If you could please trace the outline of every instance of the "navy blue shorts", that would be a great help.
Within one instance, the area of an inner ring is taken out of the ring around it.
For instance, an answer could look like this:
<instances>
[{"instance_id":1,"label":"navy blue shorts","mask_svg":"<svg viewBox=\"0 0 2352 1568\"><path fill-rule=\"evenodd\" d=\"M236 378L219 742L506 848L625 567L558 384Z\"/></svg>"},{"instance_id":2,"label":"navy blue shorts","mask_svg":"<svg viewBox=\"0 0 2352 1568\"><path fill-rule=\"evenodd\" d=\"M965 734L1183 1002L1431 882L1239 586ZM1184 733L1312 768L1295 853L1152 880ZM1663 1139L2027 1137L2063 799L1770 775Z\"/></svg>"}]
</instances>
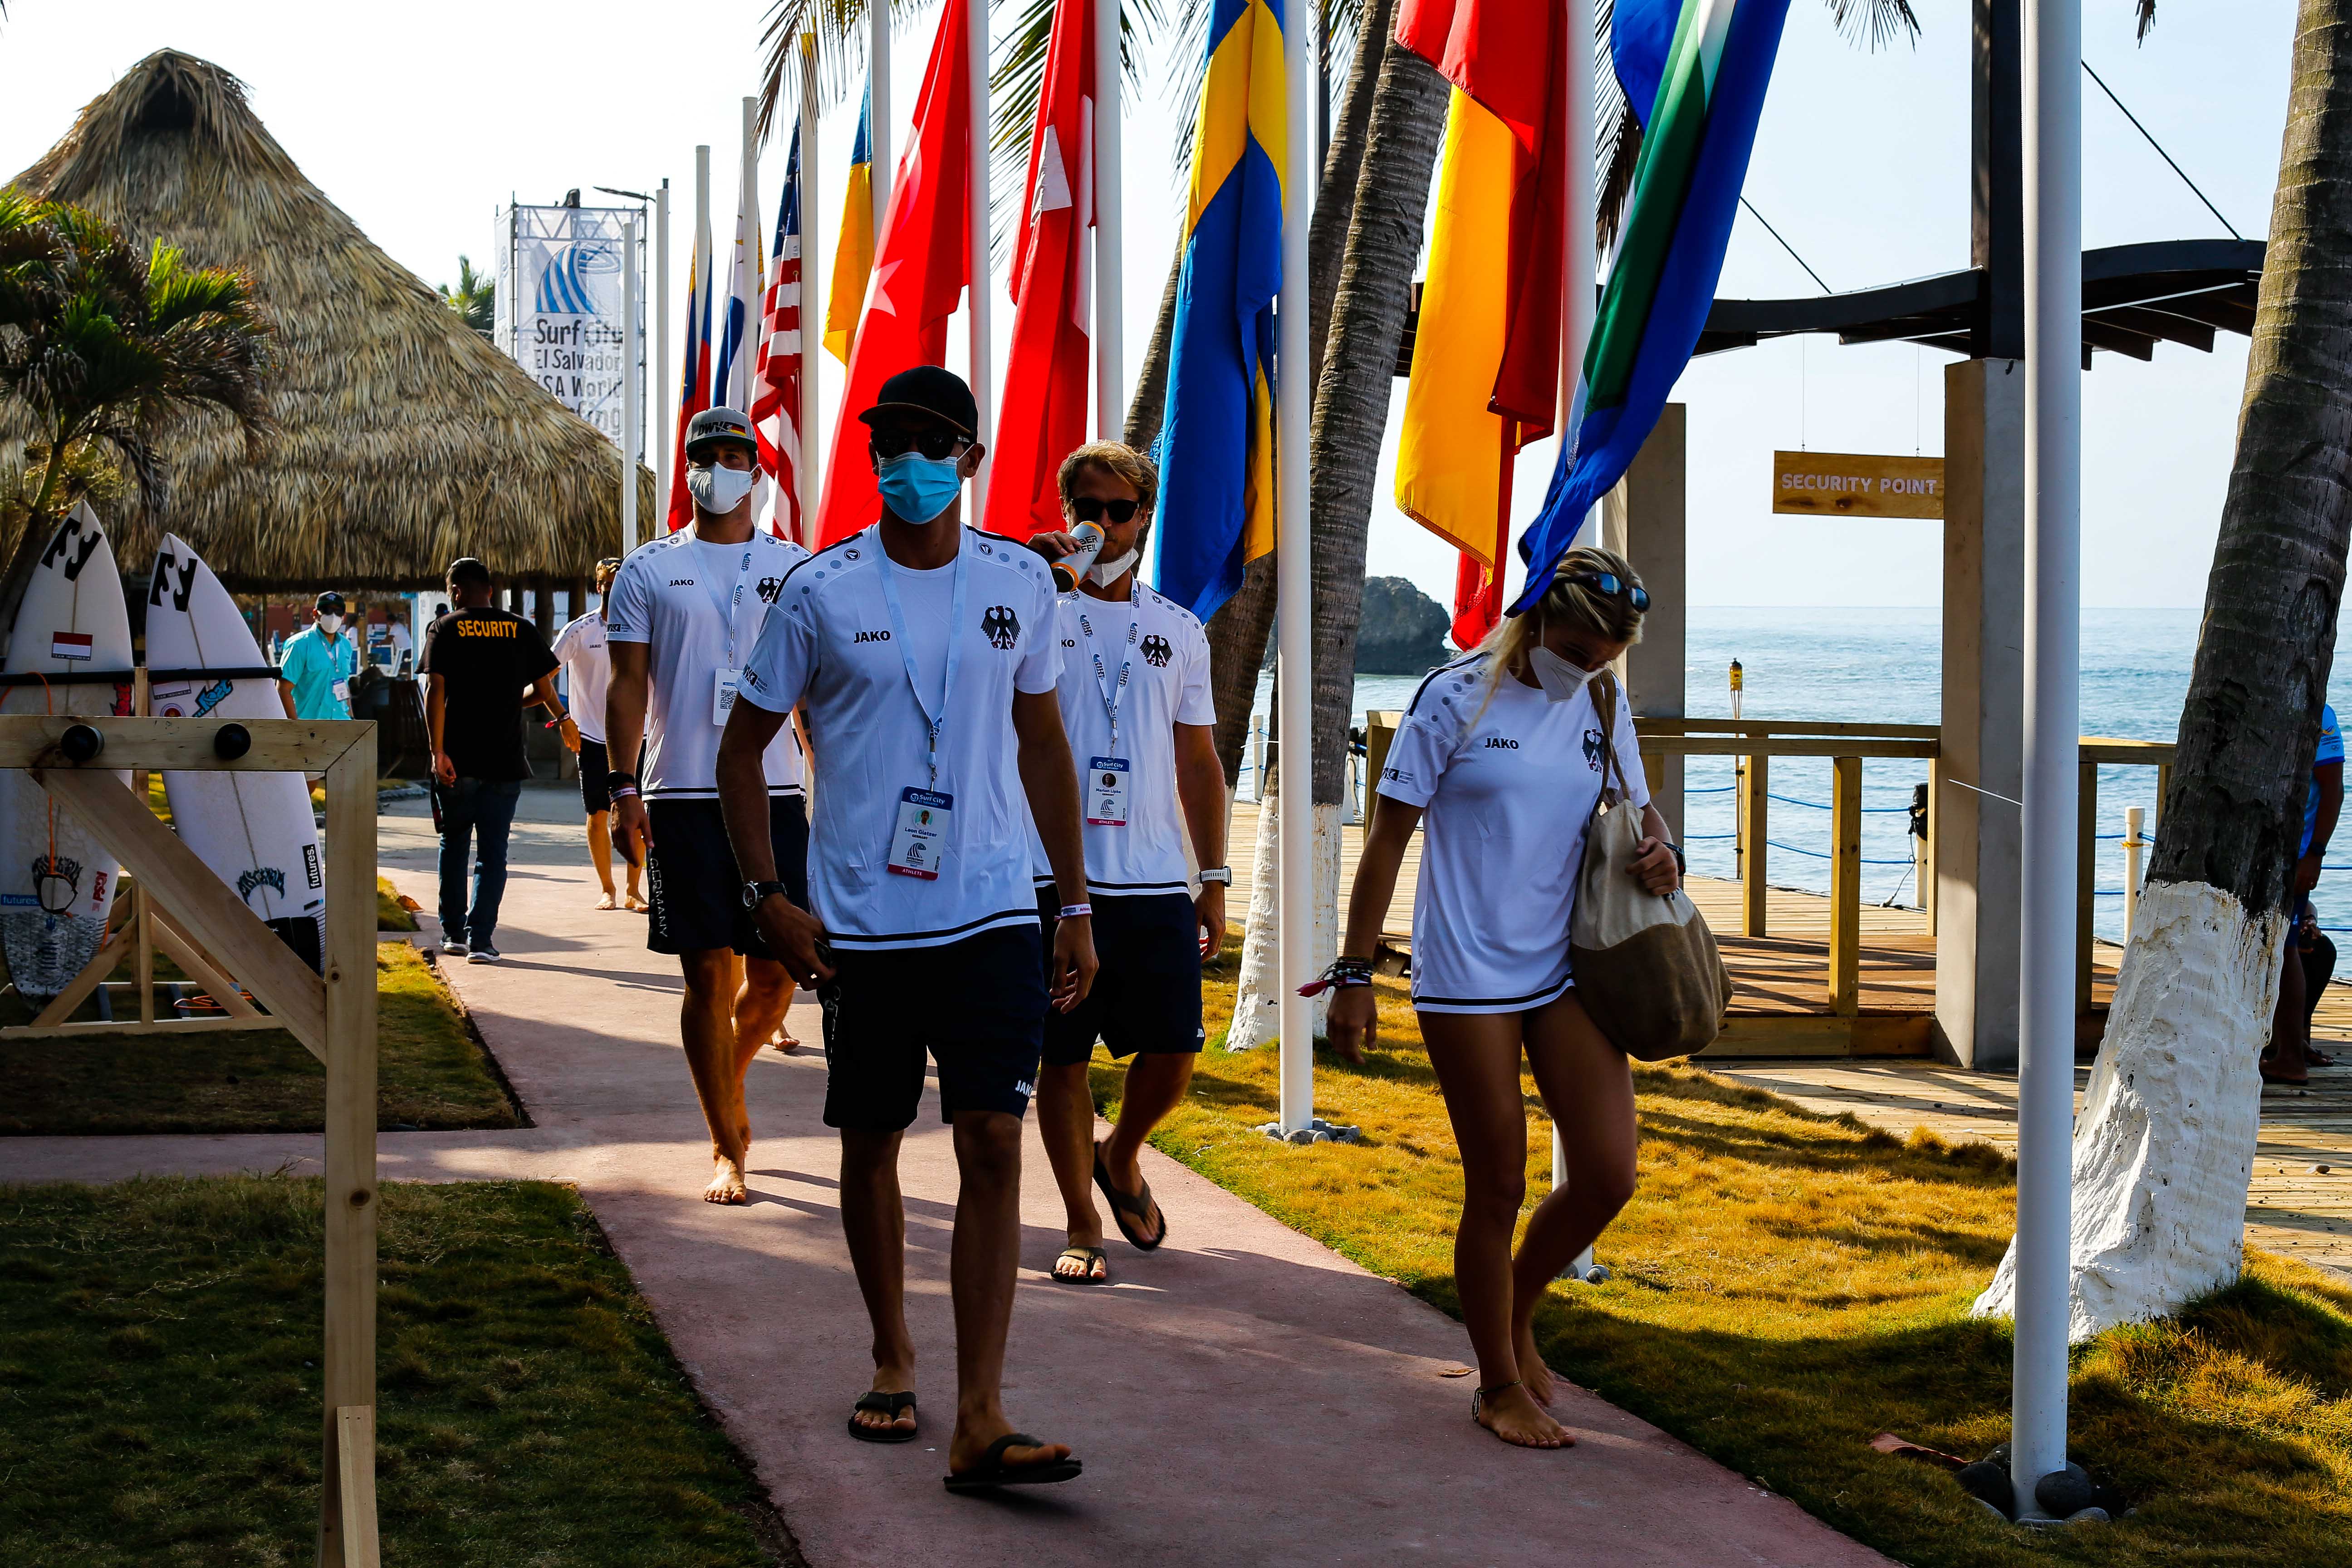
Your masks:
<instances>
[{"instance_id":1,"label":"navy blue shorts","mask_svg":"<svg viewBox=\"0 0 2352 1568\"><path fill-rule=\"evenodd\" d=\"M1099 968L1087 997L1071 1013L1048 1012L1042 1058L1050 1065L1066 1066L1087 1061L1098 1037L1117 1059L1137 1053L1185 1054L1200 1052L1203 1040L1201 962L1196 906L1187 893L1173 892L1136 897L1091 897L1093 932ZM1051 964L1051 937L1059 907L1058 892L1050 884L1039 891L1039 912L1046 965Z\"/></svg>"},{"instance_id":2,"label":"navy blue shorts","mask_svg":"<svg viewBox=\"0 0 2352 1568\"><path fill-rule=\"evenodd\" d=\"M744 882L728 839L719 801L707 798L652 799L646 803L653 846L648 857L649 950L667 954L725 948L750 957L773 959L741 898ZM806 868L808 828L803 800L798 795L770 795L771 843L779 875L793 903L808 908Z\"/></svg>"},{"instance_id":3,"label":"navy blue shorts","mask_svg":"<svg viewBox=\"0 0 2352 1568\"><path fill-rule=\"evenodd\" d=\"M869 1131L899 1131L914 1122L924 1085L927 1056L937 1062L942 1121L964 1110L1000 1111L1021 1117L1034 1093L1047 1005L1037 929L1024 925L988 931L943 945L869 951L826 949L824 957L835 973L818 987L829 1076L823 1120L827 1126Z\"/></svg>"}]
</instances>

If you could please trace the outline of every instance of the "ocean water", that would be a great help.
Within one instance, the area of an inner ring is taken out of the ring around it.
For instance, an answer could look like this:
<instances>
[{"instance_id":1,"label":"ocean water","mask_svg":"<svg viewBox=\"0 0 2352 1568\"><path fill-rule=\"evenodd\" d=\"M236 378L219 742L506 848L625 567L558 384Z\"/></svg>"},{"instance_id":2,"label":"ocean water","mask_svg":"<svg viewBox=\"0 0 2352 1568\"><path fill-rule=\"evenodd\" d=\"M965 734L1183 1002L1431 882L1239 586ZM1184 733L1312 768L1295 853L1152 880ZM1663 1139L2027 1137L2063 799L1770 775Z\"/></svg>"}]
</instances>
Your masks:
<instances>
[{"instance_id":1,"label":"ocean water","mask_svg":"<svg viewBox=\"0 0 2352 1568\"><path fill-rule=\"evenodd\" d=\"M1940 611L1926 608L1694 608L1689 615L1685 710L1696 716L1729 716L1728 664L1736 658L1743 665L1745 718L1934 724L1940 717ZM2172 741L2189 679L2199 622L2198 610L2084 610L2080 701L2084 733L2154 741ZM1768 875L1772 883L1827 892L1831 765L1828 759L1774 758ZM1906 816L1914 787L1927 779L1925 761L1869 760L1864 765L1863 891L1867 900L1916 906ZM2096 931L2110 939L2121 937L2125 809L2145 807L2145 833L2158 831L2156 769L2109 765L2099 772ZM1735 871L1733 765L1729 757L1692 757L1685 762L1686 853L1694 873L1728 879ZM1368 710L1405 708L1419 679L1365 675L1356 681L1357 724ZM2325 877L2315 898L2323 916L2352 917L2352 869ZM1272 682L1262 678L1255 706L1265 711Z\"/></svg>"}]
</instances>

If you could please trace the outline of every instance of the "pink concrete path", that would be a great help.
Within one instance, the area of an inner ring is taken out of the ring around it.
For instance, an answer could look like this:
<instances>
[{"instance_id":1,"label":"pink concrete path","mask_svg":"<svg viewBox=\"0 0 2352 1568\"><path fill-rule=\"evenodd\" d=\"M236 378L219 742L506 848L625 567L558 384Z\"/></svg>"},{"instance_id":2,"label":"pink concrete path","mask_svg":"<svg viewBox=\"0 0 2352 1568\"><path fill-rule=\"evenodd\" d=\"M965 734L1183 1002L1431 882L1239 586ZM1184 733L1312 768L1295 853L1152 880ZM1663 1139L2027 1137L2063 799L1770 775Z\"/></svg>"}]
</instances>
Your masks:
<instances>
[{"instance_id":1,"label":"pink concrete path","mask_svg":"<svg viewBox=\"0 0 2352 1568\"><path fill-rule=\"evenodd\" d=\"M597 911L570 795L529 791L500 934L505 963L446 971L537 1123L519 1132L384 1134L386 1179L551 1178L577 1184L654 1308L679 1358L747 1454L814 1568L916 1563L1035 1564L1532 1563L1860 1566L1887 1561L1594 1395L1570 1388L1559 1413L1580 1441L1565 1453L1511 1450L1472 1426L1458 1324L1152 1151L1145 1159L1171 1227L1170 1245L1148 1258L1113 1243L1113 1288L1060 1286L1046 1272L1062 1242L1059 1204L1033 1134L1024 1194L1024 1239L1005 1392L1009 1414L1026 1430L1075 1446L1088 1468L1079 1481L982 1500L950 1498L939 1484L954 1392L947 1261L956 1188L950 1141L929 1110L905 1142L910 1321L923 1356L924 1439L897 1447L853 1443L843 1422L869 1375L867 1329L837 1226L835 1141L821 1124L822 1056L763 1054L751 1075L752 1205L722 1210L695 1198L709 1172L708 1145L675 1037L676 969L644 950L641 919ZM317 1140L299 1137L0 1139L0 1181L252 1169L315 1158ZM413 814L383 822L383 862L403 889L432 905L430 823ZM815 1008L800 1005L791 1022L800 1039L817 1041Z\"/></svg>"}]
</instances>

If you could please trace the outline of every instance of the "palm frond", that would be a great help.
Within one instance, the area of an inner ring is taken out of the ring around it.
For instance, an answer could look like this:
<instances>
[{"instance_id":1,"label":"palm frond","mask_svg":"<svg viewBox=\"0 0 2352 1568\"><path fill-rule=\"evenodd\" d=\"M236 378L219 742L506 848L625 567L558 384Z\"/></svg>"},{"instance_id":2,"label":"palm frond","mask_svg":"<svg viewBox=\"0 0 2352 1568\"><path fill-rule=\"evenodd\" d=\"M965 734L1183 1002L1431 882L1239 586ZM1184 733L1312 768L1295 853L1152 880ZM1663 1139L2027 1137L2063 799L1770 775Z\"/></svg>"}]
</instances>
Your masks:
<instances>
[{"instance_id":1,"label":"palm frond","mask_svg":"<svg viewBox=\"0 0 2352 1568\"><path fill-rule=\"evenodd\" d=\"M1906 35L1915 46L1921 27L1908 0L1826 0L1838 31L1851 40L1858 40L1873 50L1892 45L1899 35Z\"/></svg>"},{"instance_id":2,"label":"palm frond","mask_svg":"<svg viewBox=\"0 0 2352 1568\"><path fill-rule=\"evenodd\" d=\"M870 17L869 0L772 0L759 40L768 51L761 73L756 134L763 142L775 134L779 112L787 102L797 104L802 38L814 38L819 110L835 106L866 67ZM917 10L923 0L899 0L890 12L894 31L898 12Z\"/></svg>"},{"instance_id":3,"label":"palm frond","mask_svg":"<svg viewBox=\"0 0 2352 1568\"><path fill-rule=\"evenodd\" d=\"M2136 0L2136 42L2143 42L2152 29L2155 20L2156 0Z\"/></svg>"}]
</instances>

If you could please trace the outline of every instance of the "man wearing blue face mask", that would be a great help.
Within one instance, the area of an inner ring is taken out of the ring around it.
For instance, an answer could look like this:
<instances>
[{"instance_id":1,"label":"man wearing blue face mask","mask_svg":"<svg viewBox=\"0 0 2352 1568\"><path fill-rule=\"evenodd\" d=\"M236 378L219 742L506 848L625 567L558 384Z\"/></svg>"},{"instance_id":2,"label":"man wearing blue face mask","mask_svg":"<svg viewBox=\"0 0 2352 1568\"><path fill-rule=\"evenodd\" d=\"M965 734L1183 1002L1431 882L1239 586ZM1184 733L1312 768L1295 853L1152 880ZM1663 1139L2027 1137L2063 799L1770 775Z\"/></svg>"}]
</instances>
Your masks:
<instances>
[{"instance_id":1,"label":"man wearing blue face mask","mask_svg":"<svg viewBox=\"0 0 2352 1568\"><path fill-rule=\"evenodd\" d=\"M946 1481L950 1491L1068 1480L1081 1472L1068 1448L1016 1431L999 1398L1018 1252L1022 1121L1037 1079L1047 1006L1069 1010L1085 997L1096 968L1080 835L1077 780L1059 713L1055 595L1045 563L1020 543L961 526L961 488L982 459L971 390L947 370L922 365L891 377L864 414L884 510L880 521L795 567L754 647L719 750L719 787L744 889L762 935L801 984L819 986L829 1069L824 1121L840 1131L842 1224L873 1329L876 1373L847 1419L852 1437L884 1444L916 1440L915 1352L903 1311L905 1219L897 1162L933 1058L961 1177L952 1242L958 1394ZM807 897L784 888L761 829L761 754L796 706L803 712L816 772ZM1028 858L1034 817L1060 900L1048 980Z\"/></svg>"}]
</instances>

